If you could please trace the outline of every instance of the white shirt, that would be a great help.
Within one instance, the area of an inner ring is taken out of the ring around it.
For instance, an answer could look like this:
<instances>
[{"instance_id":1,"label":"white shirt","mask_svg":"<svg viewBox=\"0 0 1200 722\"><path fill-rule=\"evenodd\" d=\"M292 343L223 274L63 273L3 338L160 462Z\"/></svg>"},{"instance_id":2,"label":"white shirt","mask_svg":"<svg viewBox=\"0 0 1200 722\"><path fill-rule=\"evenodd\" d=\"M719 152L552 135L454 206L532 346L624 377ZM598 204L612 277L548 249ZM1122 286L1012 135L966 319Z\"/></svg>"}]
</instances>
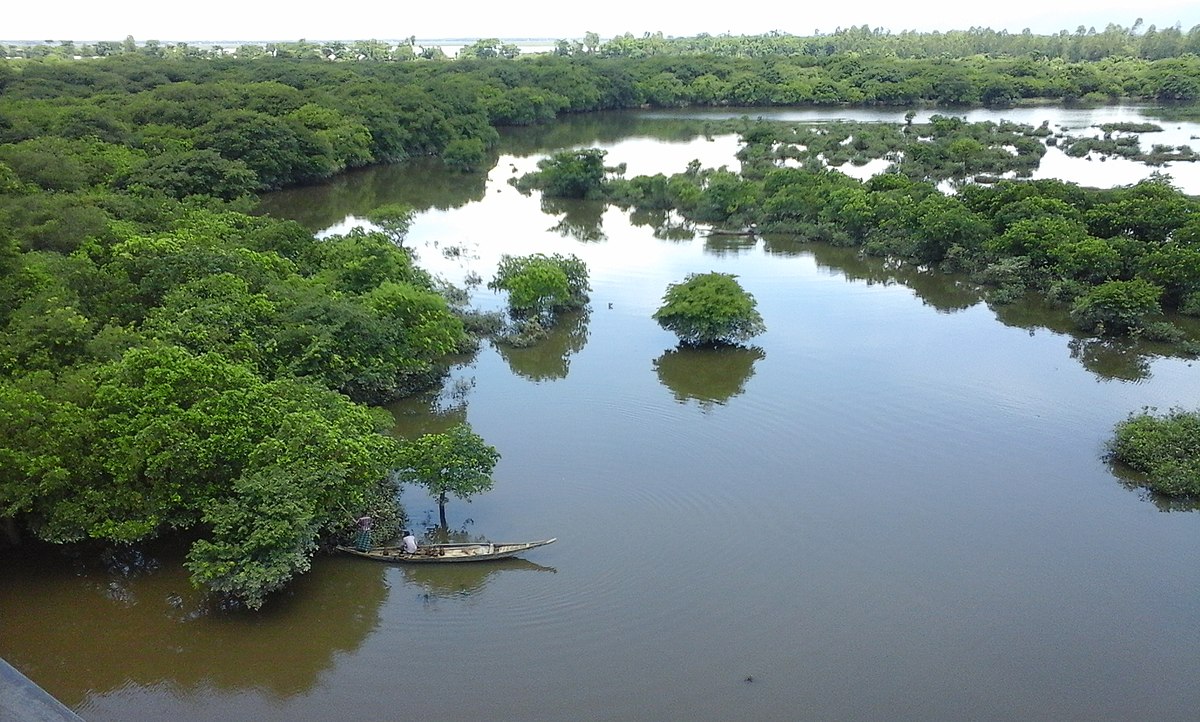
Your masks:
<instances>
[{"instance_id":1,"label":"white shirt","mask_svg":"<svg viewBox=\"0 0 1200 722\"><path fill-rule=\"evenodd\" d=\"M415 537L410 534L403 537L402 541L403 545L403 549L405 553L411 554L417 552L417 543Z\"/></svg>"}]
</instances>

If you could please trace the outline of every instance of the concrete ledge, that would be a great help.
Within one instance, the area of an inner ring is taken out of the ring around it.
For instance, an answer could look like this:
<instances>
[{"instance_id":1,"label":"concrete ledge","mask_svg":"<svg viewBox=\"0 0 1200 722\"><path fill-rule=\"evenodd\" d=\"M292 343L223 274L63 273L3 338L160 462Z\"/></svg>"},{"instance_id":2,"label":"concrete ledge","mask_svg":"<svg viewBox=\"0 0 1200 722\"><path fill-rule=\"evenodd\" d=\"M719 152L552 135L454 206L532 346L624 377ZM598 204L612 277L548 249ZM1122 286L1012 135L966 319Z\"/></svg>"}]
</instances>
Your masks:
<instances>
[{"instance_id":1,"label":"concrete ledge","mask_svg":"<svg viewBox=\"0 0 1200 722\"><path fill-rule=\"evenodd\" d=\"M80 717L4 660L0 658L0 720L18 722L82 722Z\"/></svg>"}]
</instances>

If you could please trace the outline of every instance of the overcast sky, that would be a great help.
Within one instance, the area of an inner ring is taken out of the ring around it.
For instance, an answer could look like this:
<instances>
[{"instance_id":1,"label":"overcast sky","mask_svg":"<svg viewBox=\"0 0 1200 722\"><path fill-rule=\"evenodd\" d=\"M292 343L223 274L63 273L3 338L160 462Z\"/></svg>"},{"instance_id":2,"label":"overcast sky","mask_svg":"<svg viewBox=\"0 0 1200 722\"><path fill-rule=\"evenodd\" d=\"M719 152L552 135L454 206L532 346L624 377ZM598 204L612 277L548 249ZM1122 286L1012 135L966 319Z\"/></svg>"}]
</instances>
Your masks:
<instances>
[{"instance_id":1,"label":"overcast sky","mask_svg":"<svg viewBox=\"0 0 1200 722\"><path fill-rule=\"evenodd\" d=\"M441 38L577 38L590 29L605 38L618 34L656 32L678 36L712 33L753 34L776 30L801 36L864 23L896 32L965 29L973 26L1049 33L1084 25L1101 30L1109 21L1130 27L1139 16L1147 26L1167 27L1180 23L1184 31L1200 23L1200 0L1105 0L1049 2L1045 0L939 0L907 2L868 0L804 3L781 0L738 0L729 3L709 2L670 3L681 11L648 0L603 0L594 3L563 0L423 2L419 0L362 0L344 3L297 0L291 3L269 3L252 0L208 0L202 3L175 3L168 0L62 0L47 2L14 0L0 15L0 40L119 40L131 34L139 41L350 39Z\"/></svg>"}]
</instances>

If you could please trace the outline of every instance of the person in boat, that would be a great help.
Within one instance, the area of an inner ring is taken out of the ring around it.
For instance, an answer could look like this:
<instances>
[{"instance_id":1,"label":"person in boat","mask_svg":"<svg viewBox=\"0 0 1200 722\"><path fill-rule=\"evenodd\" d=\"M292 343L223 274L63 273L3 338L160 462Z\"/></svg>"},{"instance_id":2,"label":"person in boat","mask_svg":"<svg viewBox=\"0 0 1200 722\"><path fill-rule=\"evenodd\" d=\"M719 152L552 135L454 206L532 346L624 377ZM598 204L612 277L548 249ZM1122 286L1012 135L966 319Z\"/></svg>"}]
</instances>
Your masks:
<instances>
[{"instance_id":1,"label":"person in boat","mask_svg":"<svg viewBox=\"0 0 1200 722\"><path fill-rule=\"evenodd\" d=\"M415 554L417 551L417 544L416 539L411 530L404 530L402 541L403 552L407 554Z\"/></svg>"},{"instance_id":2,"label":"person in boat","mask_svg":"<svg viewBox=\"0 0 1200 722\"><path fill-rule=\"evenodd\" d=\"M356 520L358 532L355 542L355 548L360 551L368 551L371 547L371 532L373 528L373 519L368 515L364 515Z\"/></svg>"}]
</instances>

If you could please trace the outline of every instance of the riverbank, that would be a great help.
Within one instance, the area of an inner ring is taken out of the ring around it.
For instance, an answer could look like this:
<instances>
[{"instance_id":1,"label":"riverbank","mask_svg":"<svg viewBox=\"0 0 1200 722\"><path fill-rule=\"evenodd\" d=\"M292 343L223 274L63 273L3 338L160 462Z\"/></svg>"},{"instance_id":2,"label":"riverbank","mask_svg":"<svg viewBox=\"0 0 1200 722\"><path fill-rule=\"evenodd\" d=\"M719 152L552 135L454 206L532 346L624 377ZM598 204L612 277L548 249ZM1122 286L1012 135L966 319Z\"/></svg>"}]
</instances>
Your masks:
<instances>
[{"instance_id":1,"label":"riverbank","mask_svg":"<svg viewBox=\"0 0 1200 722\"><path fill-rule=\"evenodd\" d=\"M81 722L81 718L18 670L0 658L0 719L11 720L22 720L26 722Z\"/></svg>"}]
</instances>

